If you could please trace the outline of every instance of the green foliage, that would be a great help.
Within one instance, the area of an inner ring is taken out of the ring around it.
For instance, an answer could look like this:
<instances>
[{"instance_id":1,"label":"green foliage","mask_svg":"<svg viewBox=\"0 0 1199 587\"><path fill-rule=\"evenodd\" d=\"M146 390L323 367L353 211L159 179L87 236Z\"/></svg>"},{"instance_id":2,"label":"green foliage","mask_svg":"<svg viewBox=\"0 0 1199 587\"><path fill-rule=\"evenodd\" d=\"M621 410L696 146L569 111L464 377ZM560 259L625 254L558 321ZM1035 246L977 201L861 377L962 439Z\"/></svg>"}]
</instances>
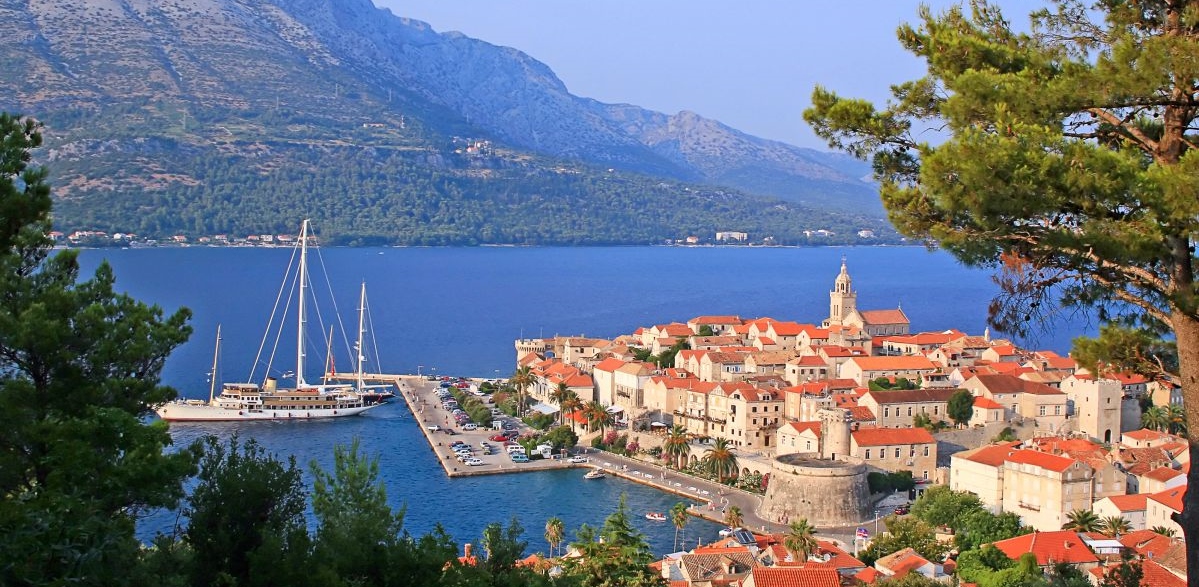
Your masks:
<instances>
[{"instance_id":1,"label":"green foliage","mask_svg":"<svg viewBox=\"0 0 1199 587\"><path fill-rule=\"evenodd\" d=\"M716 477L717 482L735 481L739 475L739 466L737 458L732 452L732 448L727 439L717 438L711 448L707 449L700 465L707 473Z\"/></svg>"},{"instance_id":2,"label":"green foliage","mask_svg":"<svg viewBox=\"0 0 1199 587\"><path fill-rule=\"evenodd\" d=\"M1132 555L1126 550L1121 553L1121 563L1109 569L1099 583L1099 587L1141 587L1143 578L1143 570L1141 562L1133 559Z\"/></svg>"},{"instance_id":3,"label":"green foliage","mask_svg":"<svg viewBox=\"0 0 1199 587\"><path fill-rule=\"evenodd\" d=\"M552 429L540 436L539 442L548 443L553 445L555 451L572 448L577 445L579 437L570 426L559 426Z\"/></svg>"},{"instance_id":4,"label":"green foliage","mask_svg":"<svg viewBox=\"0 0 1199 587\"><path fill-rule=\"evenodd\" d=\"M992 438L992 443L1006 442L1010 442L1018 440L1018 436L1016 434L1014 429L1010 427L1006 427L1001 430L999 434Z\"/></svg>"},{"instance_id":5,"label":"green foliage","mask_svg":"<svg viewBox=\"0 0 1199 587\"><path fill-rule=\"evenodd\" d=\"M628 514L625 497L623 493L616 511L609 515L599 532L585 525L578 532L577 541L572 545L579 550L582 556L562 561L571 582L582 587L607 587L630 586L639 587L663 584L662 578L649 569L648 564L653 561L653 557L642 535L632 527Z\"/></svg>"},{"instance_id":6,"label":"green foliage","mask_svg":"<svg viewBox=\"0 0 1199 587\"><path fill-rule=\"evenodd\" d=\"M1136 328L1121 324L1106 324L1101 326L1098 338L1081 337L1074 340L1071 356L1081 365L1096 373L1105 373L1110 371L1139 373L1151 377L1178 372L1177 345L1172 341L1163 340L1159 333L1143 328Z\"/></svg>"},{"instance_id":7,"label":"green foliage","mask_svg":"<svg viewBox=\"0 0 1199 587\"><path fill-rule=\"evenodd\" d=\"M868 382L869 389L873 391L902 390L911 390L919 388L919 384L904 377L898 377L893 381L887 377L880 377Z\"/></svg>"},{"instance_id":8,"label":"green foliage","mask_svg":"<svg viewBox=\"0 0 1199 587\"><path fill-rule=\"evenodd\" d=\"M871 472L867 474L867 482L871 493L881 493L895 491L907 491L915 487L915 481L910 471L905 470L891 473Z\"/></svg>"},{"instance_id":9,"label":"green foliage","mask_svg":"<svg viewBox=\"0 0 1199 587\"><path fill-rule=\"evenodd\" d=\"M905 548L910 547L923 557L934 562L940 562L951 549L951 546L936 539L935 531L932 526L914 516L888 516L885 520L887 532L873 538L870 545L858 558L868 565L872 565L879 558Z\"/></svg>"},{"instance_id":10,"label":"green foliage","mask_svg":"<svg viewBox=\"0 0 1199 587\"><path fill-rule=\"evenodd\" d=\"M313 551L313 566L351 584L383 586L389 583L390 562L400 557L399 551L409 546L400 540L403 529L403 515L394 514L387 502L386 490L379 478L378 457L370 459L359 453L359 442L356 438L349 448L341 445L334 446L334 469L332 473L323 471L314 460L310 466L313 479L312 509L319 523Z\"/></svg>"},{"instance_id":11,"label":"green foliage","mask_svg":"<svg viewBox=\"0 0 1199 587\"><path fill-rule=\"evenodd\" d=\"M174 390L160 385L161 370L167 355L190 335L187 309L164 319L161 310L116 293L115 278L108 264L102 264L90 280L80 281L76 253L50 254L49 226L50 192L44 168L29 166L31 151L42 143L36 122L0 113L0 374L0 412L5 416L0 431L0 547L0 584L75 584L120 585L129 583L141 549L133 534L136 518L152 507L172 507L182 495L181 480L195 469L195 451L163 452L172 443L164 423L146 423L152 407L175 398Z\"/></svg>"},{"instance_id":12,"label":"green foliage","mask_svg":"<svg viewBox=\"0 0 1199 587\"><path fill-rule=\"evenodd\" d=\"M522 418L522 421L529 426L538 430L545 430L556 423L556 417L550 414L546 414L539 412L535 412L527 415Z\"/></svg>"},{"instance_id":13,"label":"green foliage","mask_svg":"<svg viewBox=\"0 0 1199 587\"><path fill-rule=\"evenodd\" d=\"M189 522L182 539L194 553L194 563L185 573L193 585L231 584L286 584L299 582L306 573L309 543L304 516L306 497L301 475L293 456L285 463L268 454L252 439L242 445L236 435L224 446L214 437L207 437L196 486L189 497L185 513Z\"/></svg>"},{"instance_id":14,"label":"green foliage","mask_svg":"<svg viewBox=\"0 0 1199 587\"><path fill-rule=\"evenodd\" d=\"M698 336L715 336L711 326L706 324L700 326L697 333Z\"/></svg>"},{"instance_id":15,"label":"green foliage","mask_svg":"<svg viewBox=\"0 0 1199 587\"><path fill-rule=\"evenodd\" d=\"M974 396L967 390L960 390L949 397L947 405L947 415L958 425L964 425L970 420L973 415L973 410Z\"/></svg>"},{"instance_id":16,"label":"green foliage","mask_svg":"<svg viewBox=\"0 0 1199 587\"><path fill-rule=\"evenodd\" d=\"M935 527L961 528L965 526L964 521L972 514L982 510L981 502L977 496L971 492L951 490L948 486L938 485L926 489L911 507L911 514Z\"/></svg>"},{"instance_id":17,"label":"green foliage","mask_svg":"<svg viewBox=\"0 0 1199 587\"><path fill-rule=\"evenodd\" d=\"M998 7L981 0L939 12L921 7L918 24L901 26L897 35L904 47L927 65L925 77L892 86L892 99L880 110L864 100L844 99L819 86L804 117L830 145L872 161L888 216L903 235L943 247L969 266L994 268L1000 293L989 309L989 322L1004 333L1027 334L1050 325L1063 308L1089 308L1105 328L1096 341L1076 341L1076 348L1087 361L1143 371L1172 372L1174 355L1190 419L1199 419L1199 262L1194 245L1199 236L1199 152L1193 149L1198 121L1192 67L1195 52L1193 7L1190 2L1143 3L1058 1L1033 15L1031 32L1014 29ZM1180 521L1187 543L1199 542L1199 502L1192 495L1184 506ZM921 133L932 125L939 129L934 146ZM1199 573L1199 557L1190 557L1190 574ZM1199 483L1199 470L1191 470L1191 483ZM1187 434L1192 447L1199 443L1199 435Z\"/></svg>"},{"instance_id":18,"label":"green foliage","mask_svg":"<svg viewBox=\"0 0 1199 587\"><path fill-rule=\"evenodd\" d=\"M784 537L784 545L786 549L795 555L795 562L802 563L807 562L809 556L817 549L818 545L815 536L815 529L805 517L790 523Z\"/></svg>"}]
</instances>

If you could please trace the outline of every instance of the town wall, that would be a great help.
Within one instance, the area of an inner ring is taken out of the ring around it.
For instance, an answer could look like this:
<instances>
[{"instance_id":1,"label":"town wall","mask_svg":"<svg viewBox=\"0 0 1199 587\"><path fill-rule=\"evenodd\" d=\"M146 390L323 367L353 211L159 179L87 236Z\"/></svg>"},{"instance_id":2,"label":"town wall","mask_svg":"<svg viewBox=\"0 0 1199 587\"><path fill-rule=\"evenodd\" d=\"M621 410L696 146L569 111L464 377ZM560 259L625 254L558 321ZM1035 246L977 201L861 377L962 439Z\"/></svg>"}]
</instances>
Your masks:
<instances>
[{"instance_id":1,"label":"town wall","mask_svg":"<svg viewBox=\"0 0 1199 587\"><path fill-rule=\"evenodd\" d=\"M866 466L858 462L832 461L821 459L814 453L795 453L775 458L769 484L759 515L768 520L783 523L805 518L815 526L843 526L856 524L865 519L870 511Z\"/></svg>"}]
</instances>

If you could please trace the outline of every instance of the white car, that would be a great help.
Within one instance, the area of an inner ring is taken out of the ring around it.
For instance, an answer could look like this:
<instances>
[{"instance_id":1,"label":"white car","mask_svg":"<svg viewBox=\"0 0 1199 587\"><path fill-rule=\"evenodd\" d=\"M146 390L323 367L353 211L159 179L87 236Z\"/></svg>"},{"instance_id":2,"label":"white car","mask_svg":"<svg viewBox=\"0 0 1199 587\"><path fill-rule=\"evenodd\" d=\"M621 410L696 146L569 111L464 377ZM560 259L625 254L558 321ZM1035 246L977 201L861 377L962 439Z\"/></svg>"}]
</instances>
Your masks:
<instances>
[{"instance_id":1,"label":"white car","mask_svg":"<svg viewBox=\"0 0 1199 587\"><path fill-rule=\"evenodd\" d=\"M428 430L433 431L435 432L440 430L441 429L439 425L431 425L426 427Z\"/></svg>"},{"instance_id":2,"label":"white car","mask_svg":"<svg viewBox=\"0 0 1199 587\"><path fill-rule=\"evenodd\" d=\"M468 423L464 425L463 426L463 430L470 431L476 430L478 429L478 425L472 422L473 423Z\"/></svg>"},{"instance_id":3,"label":"white car","mask_svg":"<svg viewBox=\"0 0 1199 587\"><path fill-rule=\"evenodd\" d=\"M571 456L568 460L569 463L576 463L574 464L584 463L588 462L588 458L580 455L574 455L576 456Z\"/></svg>"},{"instance_id":4,"label":"white car","mask_svg":"<svg viewBox=\"0 0 1199 587\"><path fill-rule=\"evenodd\" d=\"M464 460L464 464L471 466L477 466L485 464L482 459L476 457L472 457Z\"/></svg>"}]
</instances>

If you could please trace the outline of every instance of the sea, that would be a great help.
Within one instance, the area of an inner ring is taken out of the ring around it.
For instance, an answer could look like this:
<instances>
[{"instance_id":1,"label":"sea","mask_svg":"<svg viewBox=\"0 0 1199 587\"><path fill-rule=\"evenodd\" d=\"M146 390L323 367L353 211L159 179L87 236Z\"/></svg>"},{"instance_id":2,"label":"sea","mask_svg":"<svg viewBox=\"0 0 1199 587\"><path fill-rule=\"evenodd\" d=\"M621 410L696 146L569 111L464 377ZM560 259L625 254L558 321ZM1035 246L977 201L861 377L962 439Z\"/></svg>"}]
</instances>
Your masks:
<instances>
[{"instance_id":1,"label":"sea","mask_svg":"<svg viewBox=\"0 0 1199 587\"><path fill-rule=\"evenodd\" d=\"M476 248L322 248L310 253L311 288L329 294L310 309L305 374L314 381L328 355L339 372L352 370L349 358L357 330L360 290L365 282L370 330L367 371L503 378L515 370L514 339L559 336L614 337L644 327L706 315L733 315L819 323L829 313L829 292L844 261L861 309L903 308L914 332L956 328L972 334L983 334L988 303L997 291L987 270L964 267L948 254L915 247L791 248L729 247L480 247ZM394 508L404 508L406 531L419 537L440 523L460 544L477 542L488 522L520 521L531 552L545 552L544 523L554 515L565 521L569 538L581 524L601 525L624 495L636 525L658 556L676 550L674 526L644 519L643 512L666 511L682 498L622 480L585 481L577 470L448 479L402 401L356 417L314 422L175 424L171 431L179 446L206 435L252 437L278 456L295 456L301 465L331 469L333 446L359 440L366 454L379 458L381 477ZM167 360L162 379L187 398L207 398L218 324L222 331L217 376L218 381L260 380L264 372L279 375L295 367L294 325L268 334L271 313L289 297L285 272L295 253L289 248L166 247L162 248L85 250L80 257L85 277L103 261L113 266L118 290L170 312L186 306L192 313L193 336ZM1066 353L1073 337L1095 331L1085 316L1076 316L1019 344ZM156 512L141 522L144 539L182 524L175 512ZM720 526L693 518L682 532L686 545L715 539Z\"/></svg>"}]
</instances>

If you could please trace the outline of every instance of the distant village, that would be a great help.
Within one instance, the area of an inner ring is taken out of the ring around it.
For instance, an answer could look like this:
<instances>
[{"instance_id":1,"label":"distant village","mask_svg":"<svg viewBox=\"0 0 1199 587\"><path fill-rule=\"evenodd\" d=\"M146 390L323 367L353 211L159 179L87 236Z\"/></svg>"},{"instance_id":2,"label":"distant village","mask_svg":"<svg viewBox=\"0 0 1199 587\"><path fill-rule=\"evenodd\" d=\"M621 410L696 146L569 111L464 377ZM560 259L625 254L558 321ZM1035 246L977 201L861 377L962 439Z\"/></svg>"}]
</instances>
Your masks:
<instances>
[{"instance_id":1,"label":"distant village","mask_svg":"<svg viewBox=\"0 0 1199 587\"><path fill-rule=\"evenodd\" d=\"M909 472L918 484L912 496L936 485L974 494L992 514L1012 513L1035 532L993 543L1009 559L1031 552L1044 569L1065 562L1096 583L1126 553L1140 557L1147 585L1185 586L1185 547L1180 526L1170 517L1181 511L1190 463L1187 444L1161 416L1181 413L1182 395L1178 383L1125 373L1093 373L1054 351L1022 349L1008 341L956 331L915 332L902 309L861 310L845 260L830 292L828 318L818 325L767 318L746 319L736 316L697 316L684 323L654 324L612 339L562 337L515 340L517 368L528 368L535 380L528 392L546 412L555 412L563 385L585 401L598 401L627 429L660 433L681 426L697 444L722 439L735 448L742 473L771 475L760 513L785 524L801 517L818 527L856 525L879 514L874 497L864 497L867 474ZM867 565L825 540L806 557L787 549L778 535L726 541L666 559L656 567L675 584L781 584L760 567L781 564L836 568L841 579L868 583L913 573L955 585L954 560L927 560L908 548ZM1105 520L1125 520L1108 533L1075 524L1081 512ZM659 366L646 360L646 350L658 357L674 352L672 363ZM965 392L967 410L954 409ZM578 411L564 416L586 423ZM861 527L856 541L870 533Z\"/></svg>"}]
</instances>

